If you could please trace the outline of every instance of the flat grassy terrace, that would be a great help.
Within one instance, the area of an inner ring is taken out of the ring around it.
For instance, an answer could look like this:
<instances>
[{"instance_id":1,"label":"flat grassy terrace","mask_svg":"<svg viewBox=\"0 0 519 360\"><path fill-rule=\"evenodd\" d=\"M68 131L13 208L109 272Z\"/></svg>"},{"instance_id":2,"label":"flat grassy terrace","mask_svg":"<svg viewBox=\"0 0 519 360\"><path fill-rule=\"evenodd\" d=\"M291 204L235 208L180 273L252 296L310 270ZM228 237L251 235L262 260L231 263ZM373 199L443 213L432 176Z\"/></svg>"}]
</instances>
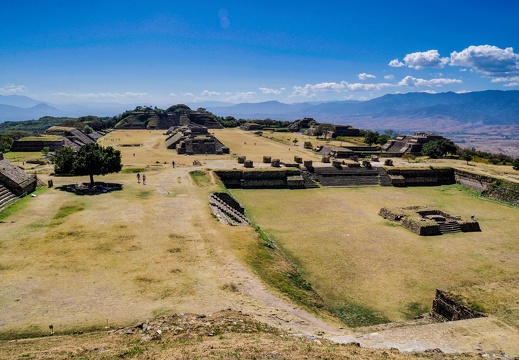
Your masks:
<instances>
[{"instance_id":1,"label":"flat grassy terrace","mask_svg":"<svg viewBox=\"0 0 519 360\"><path fill-rule=\"evenodd\" d=\"M325 301L350 326L359 326L378 322L407 320L429 310L437 288L459 289L487 283L506 281L519 277L519 221L519 209L475 197L461 187L455 186L406 188L380 187L352 188L325 188L310 190L232 190L246 208L251 219L277 241L302 270L305 278ZM453 234L431 237L421 237L377 215L380 208L388 204L395 206L428 206L465 217L475 214L483 232ZM479 301L483 304L496 294L479 292Z\"/></svg>"}]
</instances>

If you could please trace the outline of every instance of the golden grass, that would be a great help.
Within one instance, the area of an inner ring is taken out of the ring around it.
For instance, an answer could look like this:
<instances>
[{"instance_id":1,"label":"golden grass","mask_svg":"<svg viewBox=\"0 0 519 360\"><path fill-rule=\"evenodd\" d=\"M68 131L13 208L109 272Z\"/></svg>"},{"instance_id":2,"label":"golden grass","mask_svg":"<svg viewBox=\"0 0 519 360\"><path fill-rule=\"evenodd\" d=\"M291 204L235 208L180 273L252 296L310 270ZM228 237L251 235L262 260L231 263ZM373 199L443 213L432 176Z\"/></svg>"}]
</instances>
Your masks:
<instances>
[{"instance_id":1,"label":"golden grass","mask_svg":"<svg viewBox=\"0 0 519 360\"><path fill-rule=\"evenodd\" d=\"M393 321L403 320L425 309L430 309L436 288L464 287L493 281L513 279L519 276L519 252L516 235L519 231L518 209L468 196L457 185L431 188L330 188L300 191L282 190L233 190L233 194L240 200L255 223L277 240L296 263L302 268L305 277L329 305L339 310L353 306L365 307ZM474 213L483 231L479 233L465 233L432 237L420 237L401 227L395 227L388 221L377 215L380 208L388 204L399 206L419 205L435 207L451 214L456 214L468 217Z\"/></svg>"}]
</instances>

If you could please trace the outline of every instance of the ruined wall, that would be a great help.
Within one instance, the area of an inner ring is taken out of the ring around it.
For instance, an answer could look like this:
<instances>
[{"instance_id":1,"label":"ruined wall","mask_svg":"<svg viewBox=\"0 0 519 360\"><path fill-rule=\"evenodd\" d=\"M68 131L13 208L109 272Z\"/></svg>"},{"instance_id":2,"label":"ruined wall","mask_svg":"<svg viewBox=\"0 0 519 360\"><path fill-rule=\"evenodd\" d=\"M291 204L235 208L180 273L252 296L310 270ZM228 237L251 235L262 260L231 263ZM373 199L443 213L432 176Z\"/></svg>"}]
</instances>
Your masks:
<instances>
[{"instance_id":1,"label":"ruined wall","mask_svg":"<svg viewBox=\"0 0 519 360\"><path fill-rule=\"evenodd\" d=\"M431 313L431 316L437 319L442 320L452 321L476 318L486 316L485 314L471 309L462 304L461 302L452 295L442 290L438 289L436 291L436 296L433 302Z\"/></svg>"},{"instance_id":2,"label":"ruined wall","mask_svg":"<svg viewBox=\"0 0 519 360\"><path fill-rule=\"evenodd\" d=\"M454 169L450 168L430 168L428 169L386 169L388 175L397 179L401 179L402 176L405 182L405 186L430 186L449 185L455 183ZM400 182L398 185L403 186Z\"/></svg>"},{"instance_id":3,"label":"ruined wall","mask_svg":"<svg viewBox=\"0 0 519 360\"><path fill-rule=\"evenodd\" d=\"M243 206L233 197L230 194L226 193L221 192L217 193L213 193L213 195L232 208L239 213L243 215L245 214L245 210Z\"/></svg>"},{"instance_id":4,"label":"ruined wall","mask_svg":"<svg viewBox=\"0 0 519 360\"><path fill-rule=\"evenodd\" d=\"M478 222L476 221L458 221L458 225L459 225L462 232L479 232L482 230L481 229Z\"/></svg>"},{"instance_id":5,"label":"ruined wall","mask_svg":"<svg viewBox=\"0 0 519 360\"><path fill-rule=\"evenodd\" d=\"M455 170L455 178L457 183L482 192L481 195L492 199L509 203L514 205L519 206L519 184L513 183L505 180L459 170Z\"/></svg>"},{"instance_id":6,"label":"ruined wall","mask_svg":"<svg viewBox=\"0 0 519 360\"><path fill-rule=\"evenodd\" d=\"M242 188L246 189L269 188L288 188L288 184L287 177L292 176L301 175L298 169L285 169L277 171L251 170L239 170L216 170L214 171L227 188Z\"/></svg>"},{"instance_id":7,"label":"ruined wall","mask_svg":"<svg viewBox=\"0 0 519 360\"><path fill-rule=\"evenodd\" d=\"M509 182L502 180L497 180L489 186L486 190L482 192L482 196L488 197L492 199L506 202L514 205L519 207L519 184Z\"/></svg>"},{"instance_id":8,"label":"ruined wall","mask_svg":"<svg viewBox=\"0 0 519 360\"><path fill-rule=\"evenodd\" d=\"M455 170L455 179L456 183L460 184L467 187L480 191L486 190L490 184L494 182L497 179L490 177L486 176L472 173L465 171L459 170Z\"/></svg>"},{"instance_id":9,"label":"ruined wall","mask_svg":"<svg viewBox=\"0 0 519 360\"><path fill-rule=\"evenodd\" d=\"M45 147L49 147L50 151L54 151L63 147L64 145L64 140L50 141L27 141L15 140L12 145L10 151L15 152L17 151L22 152L37 152L41 151Z\"/></svg>"}]
</instances>

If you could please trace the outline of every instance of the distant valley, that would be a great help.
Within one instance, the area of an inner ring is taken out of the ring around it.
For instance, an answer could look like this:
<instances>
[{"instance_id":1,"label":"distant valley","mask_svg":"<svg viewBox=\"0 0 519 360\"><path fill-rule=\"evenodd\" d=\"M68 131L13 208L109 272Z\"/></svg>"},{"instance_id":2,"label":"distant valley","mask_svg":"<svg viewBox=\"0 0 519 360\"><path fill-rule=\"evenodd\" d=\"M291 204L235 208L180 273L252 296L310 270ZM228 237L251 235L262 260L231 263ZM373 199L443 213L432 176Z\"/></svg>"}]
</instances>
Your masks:
<instances>
[{"instance_id":1,"label":"distant valley","mask_svg":"<svg viewBox=\"0 0 519 360\"><path fill-rule=\"evenodd\" d=\"M439 133L451 138L462 147L475 147L484 151L501 152L514 156L519 156L519 91L501 91L489 90L459 94L451 92L434 94L422 93L391 94L365 101L308 102L287 104L276 101L237 104L213 102L187 103L192 108L203 107L216 115L247 119L264 119L268 118L291 121L309 116L320 122L351 125L355 127L377 130L392 129L400 133L429 132ZM13 96L0 96L0 122L35 119L45 116L81 116L86 115L113 116L134 107L134 104L100 104L90 103L63 105L48 104L28 97L12 95Z\"/></svg>"}]
</instances>

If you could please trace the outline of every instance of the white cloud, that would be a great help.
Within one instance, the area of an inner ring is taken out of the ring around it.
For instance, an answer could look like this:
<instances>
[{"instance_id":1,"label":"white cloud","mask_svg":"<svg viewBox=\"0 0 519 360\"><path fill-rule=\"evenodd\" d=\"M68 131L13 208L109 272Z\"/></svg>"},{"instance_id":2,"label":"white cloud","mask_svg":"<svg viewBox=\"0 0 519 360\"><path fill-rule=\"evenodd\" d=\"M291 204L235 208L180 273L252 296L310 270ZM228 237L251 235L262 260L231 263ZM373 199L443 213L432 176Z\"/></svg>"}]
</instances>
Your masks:
<instances>
[{"instance_id":1,"label":"white cloud","mask_svg":"<svg viewBox=\"0 0 519 360\"><path fill-rule=\"evenodd\" d=\"M174 97L178 96L174 93L173 93L168 94L173 97Z\"/></svg>"},{"instance_id":2,"label":"white cloud","mask_svg":"<svg viewBox=\"0 0 519 360\"><path fill-rule=\"evenodd\" d=\"M519 54L515 54L512 47L502 49L498 47L489 45L482 45L478 46L470 46L460 52L453 51L450 56L450 65L455 66L461 66L468 67L486 76L495 77L507 77L517 75L519 75Z\"/></svg>"},{"instance_id":3,"label":"white cloud","mask_svg":"<svg viewBox=\"0 0 519 360\"><path fill-rule=\"evenodd\" d=\"M440 87L444 85L455 84L463 83L460 79L441 78L437 78L428 80L414 77L410 76L407 76L399 82L398 85L401 86L415 87L424 86L430 87L431 86L436 86Z\"/></svg>"},{"instance_id":4,"label":"white cloud","mask_svg":"<svg viewBox=\"0 0 519 360\"><path fill-rule=\"evenodd\" d=\"M371 74L363 73L362 73L358 74L358 76L359 80L363 80L372 79L376 78L376 76Z\"/></svg>"},{"instance_id":5,"label":"white cloud","mask_svg":"<svg viewBox=\"0 0 519 360\"><path fill-rule=\"evenodd\" d=\"M343 92L351 90L352 91L366 91L381 90L382 88L394 86L394 85L387 83L373 83L369 84L361 83L349 83L345 81L341 81L340 83L334 82L326 82L315 84L307 84L304 86L294 86L292 96L311 97L315 96L318 92Z\"/></svg>"},{"instance_id":6,"label":"white cloud","mask_svg":"<svg viewBox=\"0 0 519 360\"><path fill-rule=\"evenodd\" d=\"M385 75L384 78L386 80L390 80L394 79L394 75Z\"/></svg>"},{"instance_id":7,"label":"white cloud","mask_svg":"<svg viewBox=\"0 0 519 360\"><path fill-rule=\"evenodd\" d=\"M436 50L430 50L425 52L418 52L407 54L404 58L404 62L407 67L417 69L422 69L428 67L443 68L449 61L449 57L440 58L439 52Z\"/></svg>"},{"instance_id":8,"label":"white cloud","mask_svg":"<svg viewBox=\"0 0 519 360\"><path fill-rule=\"evenodd\" d=\"M247 100L257 93L252 91L250 92L239 92L233 95L228 97L226 100L227 101Z\"/></svg>"},{"instance_id":9,"label":"white cloud","mask_svg":"<svg viewBox=\"0 0 519 360\"><path fill-rule=\"evenodd\" d=\"M397 59L393 59L395 60L391 60L388 65L392 67L401 67L405 66L405 64L401 62Z\"/></svg>"},{"instance_id":10,"label":"white cloud","mask_svg":"<svg viewBox=\"0 0 519 360\"><path fill-rule=\"evenodd\" d=\"M509 87L514 87L519 86L519 82L511 82L506 84L505 84L502 86Z\"/></svg>"},{"instance_id":11,"label":"white cloud","mask_svg":"<svg viewBox=\"0 0 519 360\"><path fill-rule=\"evenodd\" d=\"M145 97L148 96L148 93L129 92L121 93L104 92L92 93L65 93L57 93L57 95L69 97L73 97L78 99L87 100L101 100L105 99L114 100L118 100L130 98L132 99Z\"/></svg>"},{"instance_id":12,"label":"white cloud","mask_svg":"<svg viewBox=\"0 0 519 360\"><path fill-rule=\"evenodd\" d=\"M509 77L497 77L492 79L491 82L495 83L508 82L519 82L519 76L513 76Z\"/></svg>"},{"instance_id":13,"label":"white cloud","mask_svg":"<svg viewBox=\"0 0 519 360\"><path fill-rule=\"evenodd\" d=\"M217 96L221 94L222 93L211 91L205 90L202 92L202 96Z\"/></svg>"},{"instance_id":14,"label":"white cloud","mask_svg":"<svg viewBox=\"0 0 519 360\"><path fill-rule=\"evenodd\" d=\"M11 95L24 93L26 91L26 87L23 85L16 85L9 83L7 83L4 87L0 87L0 95Z\"/></svg>"},{"instance_id":15,"label":"white cloud","mask_svg":"<svg viewBox=\"0 0 519 360\"><path fill-rule=\"evenodd\" d=\"M277 95L281 94L284 90L287 90L284 87L279 89L275 89L271 88L262 87L258 89L261 90L263 94L272 94Z\"/></svg>"},{"instance_id":16,"label":"white cloud","mask_svg":"<svg viewBox=\"0 0 519 360\"><path fill-rule=\"evenodd\" d=\"M182 96L189 97L194 97L195 95L193 93L189 92L185 93L181 93Z\"/></svg>"}]
</instances>

